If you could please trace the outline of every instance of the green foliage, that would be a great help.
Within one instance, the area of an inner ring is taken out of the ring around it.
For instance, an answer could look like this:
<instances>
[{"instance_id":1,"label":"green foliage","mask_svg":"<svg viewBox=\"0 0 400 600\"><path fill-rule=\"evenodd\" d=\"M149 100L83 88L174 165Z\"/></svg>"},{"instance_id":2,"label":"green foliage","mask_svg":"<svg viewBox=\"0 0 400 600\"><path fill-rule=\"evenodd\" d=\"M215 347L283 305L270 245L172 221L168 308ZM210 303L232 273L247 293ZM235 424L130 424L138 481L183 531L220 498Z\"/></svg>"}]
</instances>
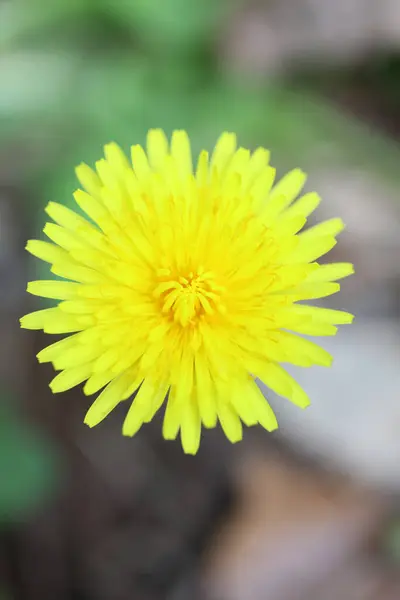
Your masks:
<instances>
[{"instance_id":1,"label":"green foliage","mask_svg":"<svg viewBox=\"0 0 400 600\"><path fill-rule=\"evenodd\" d=\"M3 402L0 409L0 471L1 475L0 488L0 526L7 522L19 521L29 515L53 490L57 479L58 467L53 447L30 426L21 422L17 414L7 407Z\"/></svg>"},{"instance_id":2,"label":"green foliage","mask_svg":"<svg viewBox=\"0 0 400 600\"><path fill-rule=\"evenodd\" d=\"M397 176L399 153L384 139L372 134L352 120L339 114L323 101L307 97L301 88L297 93L278 83L253 87L249 81L233 81L220 74L213 53L217 30L237 6L231 0L58 0L13 0L3 17L4 27L0 28L0 47L5 51L4 68L0 75L4 84L0 97L0 144L15 139L24 142L27 138L49 149L40 169L31 174L30 188L40 193L39 204L31 204L35 211L49 199L68 200L75 185L72 167L82 160L91 163L100 156L102 144L113 139L126 148L134 141L143 142L148 127L185 128L190 132L195 148L211 145L220 131L227 129L236 130L243 144L268 144L278 161L309 161L316 146L326 141L335 148L337 161L366 160L375 170Z\"/></svg>"},{"instance_id":3,"label":"green foliage","mask_svg":"<svg viewBox=\"0 0 400 600\"><path fill-rule=\"evenodd\" d=\"M333 148L332 159L339 163L366 163L378 173L398 178L399 151L396 147L351 119L340 114L324 101L307 95L303 88L296 91L278 83L254 86L247 80L236 81L219 72L214 52L216 33L238 4L229 0L13 0L3 14L4 26L0 28L0 46L5 57L0 65L0 77L4 83L0 96L0 145L15 140L23 144L29 139L33 147L45 148L43 161L36 163L26 182L37 201L29 204L38 227L43 225L44 216L41 210L49 199L72 203L72 191L77 185L72 168L82 160L92 165L101 154L103 144L114 139L128 151L130 143L144 141L146 131L151 127L162 127L168 132L175 128L186 128L192 137L195 154L201 146L210 147L221 130L236 130L243 145L267 144L273 152L275 162L307 166L314 158L314 150L326 142Z\"/></svg>"},{"instance_id":4,"label":"green foliage","mask_svg":"<svg viewBox=\"0 0 400 600\"><path fill-rule=\"evenodd\" d=\"M102 0L102 6L109 9L109 13L131 27L132 31L137 35L143 44L165 52L187 52L197 48L208 40L215 32L228 7L232 7L232 1L226 0L203 0L199 1L177 0L138 0L134 1L126 0Z\"/></svg>"},{"instance_id":5,"label":"green foliage","mask_svg":"<svg viewBox=\"0 0 400 600\"><path fill-rule=\"evenodd\" d=\"M101 34L106 42L112 42L112 46L118 46L128 36L139 41L142 46L152 51L173 52L186 52L197 49L211 38L226 14L231 10L235 3L229 0L55 0L15 0L5 14L6 25L0 32L0 47L17 45L42 46L69 42L71 47L79 43L86 48L90 40Z\"/></svg>"},{"instance_id":6,"label":"green foliage","mask_svg":"<svg viewBox=\"0 0 400 600\"><path fill-rule=\"evenodd\" d=\"M385 537L384 541L385 549L389 557L396 565L400 565L400 519L396 519L390 523L387 531Z\"/></svg>"}]
</instances>

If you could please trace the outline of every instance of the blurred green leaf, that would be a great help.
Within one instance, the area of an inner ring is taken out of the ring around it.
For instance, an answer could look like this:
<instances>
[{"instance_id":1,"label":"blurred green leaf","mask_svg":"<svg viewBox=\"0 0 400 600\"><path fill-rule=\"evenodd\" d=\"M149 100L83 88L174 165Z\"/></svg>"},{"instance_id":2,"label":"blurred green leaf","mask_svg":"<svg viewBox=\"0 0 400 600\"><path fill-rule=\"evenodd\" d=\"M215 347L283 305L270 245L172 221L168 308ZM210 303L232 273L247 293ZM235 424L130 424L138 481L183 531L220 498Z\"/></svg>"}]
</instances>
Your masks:
<instances>
[{"instance_id":1,"label":"blurred green leaf","mask_svg":"<svg viewBox=\"0 0 400 600\"><path fill-rule=\"evenodd\" d=\"M53 30L67 26L69 22L81 19L92 10L94 0L13 0L0 3L0 49L12 48L29 43L39 42Z\"/></svg>"},{"instance_id":2,"label":"blurred green leaf","mask_svg":"<svg viewBox=\"0 0 400 600\"><path fill-rule=\"evenodd\" d=\"M101 0L101 4L114 18L118 18L125 24L131 27L136 34L146 45L161 49L165 51L180 52L198 47L213 36L217 27L227 12L232 10L232 0L140 0Z\"/></svg>"},{"instance_id":3,"label":"blurred green leaf","mask_svg":"<svg viewBox=\"0 0 400 600\"><path fill-rule=\"evenodd\" d=\"M216 28L227 14L232 11L232 0L145 0L13 0L0 7L0 21L5 24L0 29L0 48L13 48L17 44L46 47L50 41L65 45L68 41L78 43L84 47L101 32L104 42L111 41L107 33L112 32L116 25L120 28L119 35L114 38L113 45L118 46L118 39L125 30L138 39L148 48L161 49L165 52L173 52L192 49L200 46L214 35Z\"/></svg>"},{"instance_id":4,"label":"blurred green leaf","mask_svg":"<svg viewBox=\"0 0 400 600\"><path fill-rule=\"evenodd\" d=\"M109 141L116 141L127 151L132 143L144 143L147 129L160 126L169 133L176 128L187 128L192 140L194 154L202 147L211 147L222 130L236 131L241 144L253 147L258 144L268 145L279 162L310 164L323 143L329 143L333 150L333 159L340 163L363 161L375 170L390 171L398 176L399 147L349 118L343 117L333 108L305 94L277 86L259 88L243 87L234 82L210 77L207 84L203 82L177 86L157 71L145 60L117 60L87 62L85 74L75 83L79 93L69 99L69 106L64 109L70 111L69 121L77 123L68 141L64 140L58 162L43 172L42 187L42 205L50 199L68 203L77 184L73 168L82 161L92 164L102 155L102 146Z\"/></svg>"},{"instance_id":5,"label":"blurred green leaf","mask_svg":"<svg viewBox=\"0 0 400 600\"><path fill-rule=\"evenodd\" d=\"M389 556L396 564L400 564L400 523L399 518L390 523L387 531L385 537L384 543Z\"/></svg>"},{"instance_id":6,"label":"blurred green leaf","mask_svg":"<svg viewBox=\"0 0 400 600\"><path fill-rule=\"evenodd\" d=\"M19 22L19 26L1 28L22 34L30 30L37 41L59 33L70 23L79 28L104 18L111 35L115 21L138 35L149 52L140 55L133 46L122 52L115 34L112 45L94 54L80 51L5 55L0 62L0 78L6 82L0 97L0 141L41 137L43 143L54 146L54 152L49 152L49 164L45 165L47 185L59 194L64 193L53 181L64 181L63 172L87 156L94 156L105 142L114 139L126 148L134 141L143 142L148 127L160 126L170 132L174 127L184 127L191 133L195 147L212 143L222 129L237 130L241 142L250 145L261 143L270 146L276 158L287 162L310 161L325 141L334 149L332 160L363 163L379 174L398 178L399 150L382 136L337 111L323 100L279 85L253 87L248 80L225 81L212 61L201 60L197 52L212 48L212 31L232 8L232 2L225 0L135 0L17 0L6 4L4 23ZM89 26L86 37L91 35Z\"/></svg>"},{"instance_id":7,"label":"blurred green leaf","mask_svg":"<svg viewBox=\"0 0 400 600\"><path fill-rule=\"evenodd\" d=\"M3 404L0 409L0 524L6 522L22 519L38 506L53 490L57 480L57 469L55 452L53 447L29 425L22 423L14 412Z\"/></svg>"},{"instance_id":8,"label":"blurred green leaf","mask_svg":"<svg viewBox=\"0 0 400 600\"><path fill-rule=\"evenodd\" d=\"M39 52L17 52L3 55L0 60L0 78L2 85L0 99L0 118L5 124L10 119L20 119L24 121L30 117L34 119L46 117L50 114L57 114L72 94L71 86L77 70L78 58L73 55L65 56ZM36 74L32 78L32 73Z\"/></svg>"}]
</instances>

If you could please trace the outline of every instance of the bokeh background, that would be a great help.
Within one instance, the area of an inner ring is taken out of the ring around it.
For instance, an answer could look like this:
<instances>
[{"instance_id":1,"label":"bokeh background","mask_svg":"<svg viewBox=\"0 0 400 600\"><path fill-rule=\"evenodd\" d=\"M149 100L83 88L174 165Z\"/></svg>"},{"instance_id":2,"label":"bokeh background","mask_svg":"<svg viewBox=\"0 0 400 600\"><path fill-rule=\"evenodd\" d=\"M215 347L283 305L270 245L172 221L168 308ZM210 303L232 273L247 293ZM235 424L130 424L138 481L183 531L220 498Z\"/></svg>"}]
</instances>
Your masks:
<instances>
[{"instance_id":1,"label":"bokeh background","mask_svg":"<svg viewBox=\"0 0 400 600\"><path fill-rule=\"evenodd\" d=\"M0 0L0 600L398 600L400 596L400 237L400 3L395 0ZM198 456L185 458L178 443L161 441L159 418L131 440L119 435L125 406L93 431L81 424L89 401L78 389L53 398L48 388L52 368L36 365L35 354L47 343L41 334L19 330L18 318L39 305L25 293L26 281L44 275L43 268L30 260L24 249L26 239L39 235L45 220L43 208L50 199L69 204L76 185L73 167L81 161L92 163L101 156L103 144L114 139L126 149L134 142L143 142L148 127L187 128L196 148L211 147L221 130L236 130L241 145L270 147L279 172L298 165L310 172L309 186L325 197L316 218L342 216L348 225L330 258L354 261L358 275L343 282L343 292L329 304L357 314L354 324L323 344L335 354L334 368L295 373L313 398L313 406L303 413L279 399L270 397L282 425L276 434L249 429L242 444L231 447L220 431L206 432Z\"/></svg>"}]
</instances>

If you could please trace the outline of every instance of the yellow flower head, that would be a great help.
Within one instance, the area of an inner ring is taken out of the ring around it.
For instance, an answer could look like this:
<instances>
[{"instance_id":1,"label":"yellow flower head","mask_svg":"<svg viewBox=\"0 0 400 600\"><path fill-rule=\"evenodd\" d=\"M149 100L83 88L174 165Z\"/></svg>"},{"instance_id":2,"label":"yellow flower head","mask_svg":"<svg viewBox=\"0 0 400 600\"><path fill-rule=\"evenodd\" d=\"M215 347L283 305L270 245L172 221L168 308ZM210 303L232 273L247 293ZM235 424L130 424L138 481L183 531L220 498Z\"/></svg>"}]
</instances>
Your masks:
<instances>
[{"instance_id":1,"label":"yellow flower head","mask_svg":"<svg viewBox=\"0 0 400 600\"><path fill-rule=\"evenodd\" d=\"M147 154L139 144L131 148L132 165L114 142L105 147L105 158L96 163L96 172L83 164L76 169L82 188L74 193L75 202L88 218L52 201L45 210L53 221L45 225L44 232L51 242L29 240L26 250L51 264L51 272L65 280L33 281L28 284L28 293L59 300L58 306L30 313L21 319L22 327L54 334L72 334L40 351L38 362L51 362L59 373L49 385L55 394L85 382L84 391L88 396L102 390L88 411L84 422L93 427L103 420L119 403L135 395L123 424L123 435L132 436L166 403L163 430L164 439L175 439L179 431L185 453L197 453L202 427L214 428L218 420L230 442L242 439L242 422L248 426L259 424L271 432L278 426L274 413L257 386L258 377L272 390L302 408L309 404L308 396L279 363L289 363L305 367L331 364L331 356L316 344L293 333L312 335L335 335L337 324L351 323L353 317L345 312L309 306L297 302L324 297L339 291L338 280L354 272L351 263L319 264L315 261L335 246L335 236L344 228L341 219L332 219L299 233L321 199L313 192L296 199L307 178L301 170L293 170L274 185L275 170L269 164L269 152L260 147L254 152L236 146L235 134L223 133L210 157L204 150L193 169L189 138L184 131L174 131L170 144L162 130L150 130L147 139Z\"/></svg>"}]
</instances>

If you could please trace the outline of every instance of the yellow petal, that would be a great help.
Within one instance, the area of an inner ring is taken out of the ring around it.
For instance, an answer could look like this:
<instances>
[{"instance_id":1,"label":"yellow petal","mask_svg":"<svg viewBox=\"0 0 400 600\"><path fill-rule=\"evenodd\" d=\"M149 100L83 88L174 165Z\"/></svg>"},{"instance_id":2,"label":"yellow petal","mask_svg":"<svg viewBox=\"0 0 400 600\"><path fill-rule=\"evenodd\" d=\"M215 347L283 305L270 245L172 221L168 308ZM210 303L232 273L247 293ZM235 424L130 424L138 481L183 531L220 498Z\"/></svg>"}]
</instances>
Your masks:
<instances>
[{"instance_id":1,"label":"yellow petal","mask_svg":"<svg viewBox=\"0 0 400 600\"><path fill-rule=\"evenodd\" d=\"M236 135L232 133L223 133L218 140L211 158L211 171L214 166L220 172L225 168L229 161L233 156L236 149Z\"/></svg>"},{"instance_id":2,"label":"yellow petal","mask_svg":"<svg viewBox=\"0 0 400 600\"><path fill-rule=\"evenodd\" d=\"M176 439L179 431L181 414L180 409L181 407L176 398L176 388L173 386L171 386L167 402L165 414L163 422L163 427L162 431L164 439L169 440Z\"/></svg>"},{"instance_id":3,"label":"yellow petal","mask_svg":"<svg viewBox=\"0 0 400 600\"><path fill-rule=\"evenodd\" d=\"M218 405L218 415L219 421L224 432L226 436L231 443L235 443L241 441L243 436L242 425L239 417L236 411L229 405L225 398L219 400Z\"/></svg>"},{"instance_id":4,"label":"yellow petal","mask_svg":"<svg viewBox=\"0 0 400 600\"><path fill-rule=\"evenodd\" d=\"M331 250L337 244L335 237L331 236L322 236L314 238L307 238L301 237L303 234L298 235L298 243L293 252L288 258L288 262L292 264L298 264L306 262L311 262L322 256Z\"/></svg>"},{"instance_id":5,"label":"yellow petal","mask_svg":"<svg viewBox=\"0 0 400 600\"><path fill-rule=\"evenodd\" d=\"M169 388L169 383L164 383L157 386L152 400L149 404L149 410L146 415L145 421L143 422L147 423L151 422L155 415L164 403L167 397L168 392Z\"/></svg>"},{"instance_id":6,"label":"yellow petal","mask_svg":"<svg viewBox=\"0 0 400 600\"><path fill-rule=\"evenodd\" d=\"M128 160L125 154L119 146L114 142L112 142L104 146L104 151L105 157L107 161L117 176L123 177L125 173L130 167Z\"/></svg>"},{"instance_id":7,"label":"yellow petal","mask_svg":"<svg viewBox=\"0 0 400 600\"><path fill-rule=\"evenodd\" d=\"M66 229L56 224L52 223L47 223L43 229L46 236L63 249L69 251L74 248L78 248L81 253L85 245L82 240L80 240L72 233Z\"/></svg>"},{"instance_id":8,"label":"yellow petal","mask_svg":"<svg viewBox=\"0 0 400 600\"><path fill-rule=\"evenodd\" d=\"M149 159L150 164L152 168L157 170L163 166L165 159L169 152L169 147L168 140L164 132L160 129L152 129L148 132L147 139L147 152Z\"/></svg>"},{"instance_id":9,"label":"yellow petal","mask_svg":"<svg viewBox=\"0 0 400 600\"><path fill-rule=\"evenodd\" d=\"M196 171L196 179L199 186L201 187L206 185L208 181L208 173L209 175L208 167L209 157L208 152L202 151L199 156Z\"/></svg>"},{"instance_id":10,"label":"yellow petal","mask_svg":"<svg viewBox=\"0 0 400 600\"><path fill-rule=\"evenodd\" d=\"M127 372L112 380L100 394L91 406L87 412L84 421L89 427L94 427L104 419L122 400L122 395L131 382L131 374Z\"/></svg>"},{"instance_id":11,"label":"yellow petal","mask_svg":"<svg viewBox=\"0 0 400 600\"><path fill-rule=\"evenodd\" d=\"M255 179L249 191L252 198L252 203L255 211L262 211L266 208L265 206L265 202L271 189L274 182L276 171L273 167L266 167Z\"/></svg>"},{"instance_id":12,"label":"yellow petal","mask_svg":"<svg viewBox=\"0 0 400 600\"><path fill-rule=\"evenodd\" d=\"M59 356L63 354L63 352L75 347L79 344L79 334L74 334L76 335L69 336L48 346L42 350L37 354L37 358L40 364L41 363L51 362Z\"/></svg>"},{"instance_id":13,"label":"yellow petal","mask_svg":"<svg viewBox=\"0 0 400 600\"><path fill-rule=\"evenodd\" d=\"M295 234L299 232L302 228L306 222L306 217L299 215L290 219L280 220L274 228L274 232L276 236L282 237Z\"/></svg>"},{"instance_id":14,"label":"yellow petal","mask_svg":"<svg viewBox=\"0 0 400 600\"><path fill-rule=\"evenodd\" d=\"M81 365L74 368L63 371L56 376L50 383L50 387L53 393L58 393L63 392L76 386L80 384L88 378L91 372L90 364L84 364L86 365Z\"/></svg>"},{"instance_id":15,"label":"yellow petal","mask_svg":"<svg viewBox=\"0 0 400 600\"><path fill-rule=\"evenodd\" d=\"M58 304L58 308L63 312L75 315L80 315L91 314L95 312L99 305L91 304L89 300L66 300Z\"/></svg>"},{"instance_id":16,"label":"yellow petal","mask_svg":"<svg viewBox=\"0 0 400 600\"><path fill-rule=\"evenodd\" d=\"M334 263L330 264L319 265L319 268L310 273L306 280L309 282L322 282L335 281L346 277L354 273L354 266L350 263Z\"/></svg>"},{"instance_id":17,"label":"yellow petal","mask_svg":"<svg viewBox=\"0 0 400 600\"><path fill-rule=\"evenodd\" d=\"M305 320L294 325L289 325L285 328L300 334L314 336L332 336L336 335L338 328L331 324L324 323Z\"/></svg>"},{"instance_id":18,"label":"yellow petal","mask_svg":"<svg viewBox=\"0 0 400 600\"><path fill-rule=\"evenodd\" d=\"M195 385L197 401L201 420L205 427L212 428L216 426L217 418L216 392L212 380L210 371L204 356L200 351L195 357L194 361L195 373Z\"/></svg>"},{"instance_id":19,"label":"yellow petal","mask_svg":"<svg viewBox=\"0 0 400 600\"><path fill-rule=\"evenodd\" d=\"M37 281L30 281L27 286L27 291L33 295L40 296L45 298L60 299L69 299L74 298L77 292L78 284L69 282L62 282L51 280L41 280Z\"/></svg>"},{"instance_id":20,"label":"yellow petal","mask_svg":"<svg viewBox=\"0 0 400 600\"><path fill-rule=\"evenodd\" d=\"M90 319L86 321L82 319L81 321L71 315L63 315L61 311L57 315L53 315L51 318L47 318L45 325L43 329L45 333L52 334L59 334L76 332L80 331L85 328L90 326L94 323Z\"/></svg>"},{"instance_id":21,"label":"yellow petal","mask_svg":"<svg viewBox=\"0 0 400 600\"><path fill-rule=\"evenodd\" d=\"M248 171L251 155L249 150L244 148L240 147L224 166L222 166L222 162L220 168L215 166L213 172L219 175L215 181L224 186L224 191L227 196L231 195L228 182L230 181L234 182L238 181L240 184L242 175ZM236 185L236 189L240 189L240 186Z\"/></svg>"},{"instance_id":22,"label":"yellow petal","mask_svg":"<svg viewBox=\"0 0 400 600\"><path fill-rule=\"evenodd\" d=\"M171 144L171 155L175 161L180 176L184 178L192 174L193 167L192 166L192 162L190 142L187 133L184 131L174 131L172 135Z\"/></svg>"},{"instance_id":23,"label":"yellow petal","mask_svg":"<svg viewBox=\"0 0 400 600\"><path fill-rule=\"evenodd\" d=\"M167 388L164 386L155 385L149 378L146 378L137 393L132 403L124 422L122 431L124 436L133 436L148 419L149 415L154 415L155 413L161 405L165 398Z\"/></svg>"},{"instance_id":24,"label":"yellow petal","mask_svg":"<svg viewBox=\"0 0 400 600\"><path fill-rule=\"evenodd\" d=\"M290 296L296 301L304 300L317 299L329 296L336 293L340 290L340 284L332 282L324 282L320 283L305 283L301 285L294 287L285 293L290 293Z\"/></svg>"},{"instance_id":25,"label":"yellow petal","mask_svg":"<svg viewBox=\"0 0 400 600\"><path fill-rule=\"evenodd\" d=\"M274 363L266 363L256 374L263 382L277 394L287 398L293 403L301 408L305 408L311 403L306 393L296 381L280 366Z\"/></svg>"},{"instance_id":26,"label":"yellow petal","mask_svg":"<svg viewBox=\"0 0 400 600\"><path fill-rule=\"evenodd\" d=\"M112 191L113 196L117 195L120 190L120 177L118 173L114 170L112 166L107 160L102 158L95 163L97 173L102 183L101 195L101 199L109 210L114 214L119 211L114 212L112 204L107 202L107 199Z\"/></svg>"},{"instance_id":27,"label":"yellow petal","mask_svg":"<svg viewBox=\"0 0 400 600\"><path fill-rule=\"evenodd\" d=\"M26 246L26 250L38 258L44 261L52 264L57 261L65 259L69 255L63 249L54 244L39 240L29 240Z\"/></svg>"},{"instance_id":28,"label":"yellow petal","mask_svg":"<svg viewBox=\"0 0 400 600\"><path fill-rule=\"evenodd\" d=\"M245 389L246 398L253 410L258 423L268 431L275 431L278 427L278 423L275 415L267 400L263 395L256 382L251 380L247 385Z\"/></svg>"},{"instance_id":29,"label":"yellow petal","mask_svg":"<svg viewBox=\"0 0 400 600\"><path fill-rule=\"evenodd\" d=\"M287 362L301 366L306 366L317 365L327 367L331 366L332 362L332 357L328 352L313 342L302 337L284 331L274 332L278 344L287 356Z\"/></svg>"},{"instance_id":30,"label":"yellow petal","mask_svg":"<svg viewBox=\"0 0 400 600\"><path fill-rule=\"evenodd\" d=\"M151 173L151 169L149 165L148 160L145 153L143 149L140 145L135 145L131 147L131 155L133 167L135 174L140 181L145 180L149 177Z\"/></svg>"},{"instance_id":31,"label":"yellow petal","mask_svg":"<svg viewBox=\"0 0 400 600\"><path fill-rule=\"evenodd\" d=\"M283 221L294 217L299 215L304 217L308 217L319 206L321 199L319 195L314 192L311 192L306 194L301 197L296 201L288 208L281 213L279 217L279 221Z\"/></svg>"},{"instance_id":32,"label":"yellow petal","mask_svg":"<svg viewBox=\"0 0 400 600\"><path fill-rule=\"evenodd\" d=\"M97 224L101 227L101 225L106 219L110 218L110 215L103 203L99 199L94 197L88 193L81 190L76 190L73 195L76 202L81 209ZM101 192L99 192L99 196L101 197Z\"/></svg>"},{"instance_id":33,"label":"yellow petal","mask_svg":"<svg viewBox=\"0 0 400 600\"><path fill-rule=\"evenodd\" d=\"M55 310L52 308L50 309L45 309L33 312L26 315L20 318L20 324L22 328L34 330L39 330L44 327L44 323L49 312Z\"/></svg>"},{"instance_id":34,"label":"yellow petal","mask_svg":"<svg viewBox=\"0 0 400 600\"><path fill-rule=\"evenodd\" d=\"M135 364L129 368L132 372L132 381L130 385L125 392L121 400L127 400L131 398L138 390L142 385L144 381L143 375L141 374L137 364Z\"/></svg>"},{"instance_id":35,"label":"yellow petal","mask_svg":"<svg viewBox=\"0 0 400 600\"><path fill-rule=\"evenodd\" d=\"M304 239L305 238L309 239L314 238L321 236L336 236L344 229L345 225L341 218L334 218L318 224L308 229L299 235Z\"/></svg>"},{"instance_id":36,"label":"yellow petal","mask_svg":"<svg viewBox=\"0 0 400 600\"><path fill-rule=\"evenodd\" d=\"M121 356L121 348L119 347L114 348L112 347L103 352L95 362L93 366L93 373L99 373L103 371L106 371L113 367L113 366Z\"/></svg>"},{"instance_id":37,"label":"yellow petal","mask_svg":"<svg viewBox=\"0 0 400 600\"><path fill-rule=\"evenodd\" d=\"M348 324L353 323L354 315L344 311L311 306L303 305L296 305L291 308L290 312L294 313L300 316L300 317L309 318L319 323L336 324Z\"/></svg>"},{"instance_id":38,"label":"yellow petal","mask_svg":"<svg viewBox=\"0 0 400 600\"><path fill-rule=\"evenodd\" d=\"M292 289L295 286L308 280L311 273L312 273L319 267L314 263L307 264L284 265L279 268L276 272L275 280L272 281L268 289L270 293L284 291Z\"/></svg>"},{"instance_id":39,"label":"yellow petal","mask_svg":"<svg viewBox=\"0 0 400 600\"><path fill-rule=\"evenodd\" d=\"M75 344L74 346L68 349L64 349L62 353L60 353L52 359L53 364L56 370L71 369L87 363L92 362L98 357L102 350L99 346L93 345Z\"/></svg>"},{"instance_id":40,"label":"yellow petal","mask_svg":"<svg viewBox=\"0 0 400 600\"><path fill-rule=\"evenodd\" d=\"M88 193L94 197L99 197L101 192L102 184L100 179L96 173L89 166L82 162L75 170L78 179L84 188Z\"/></svg>"},{"instance_id":41,"label":"yellow petal","mask_svg":"<svg viewBox=\"0 0 400 600\"><path fill-rule=\"evenodd\" d=\"M193 401L186 401L181 407L181 423L180 427L181 431L181 440L183 449L185 453L195 455L197 452L200 444L201 430L201 421L197 406Z\"/></svg>"},{"instance_id":42,"label":"yellow petal","mask_svg":"<svg viewBox=\"0 0 400 600\"><path fill-rule=\"evenodd\" d=\"M112 380L115 378L115 374L110 370L91 375L88 379L85 385L83 390L85 395L91 395L97 392Z\"/></svg>"},{"instance_id":43,"label":"yellow petal","mask_svg":"<svg viewBox=\"0 0 400 600\"><path fill-rule=\"evenodd\" d=\"M269 166L270 152L264 148L258 147L251 156L248 167L245 171L242 176L242 182L244 191L248 191L251 186L258 176L267 171Z\"/></svg>"},{"instance_id":44,"label":"yellow petal","mask_svg":"<svg viewBox=\"0 0 400 600\"><path fill-rule=\"evenodd\" d=\"M76 213L65 206L55 202L49 202L44 211L60 226L68 230L72 231L76 231L82 227L90 227L89 223L81 216Z\"/></svg>"},{"instance_id":45,"label":"yellow petal","mask_svg":"<svg viewBox=\"0 0 400 600\"><path fill-rule=\"evenodd\" d=\"M26 315L20 319L21 327L36 330L42 329L47 333L66 333L78 331L84 328L75 318L68 315L64 315L58 308L51 308L33 312Z\"/></svg>"},{"instance_id":46,"label":"yellow petal","mask_svg":"<svg viewBox=\"0 0 400 600\"><path fill-rule=\"evenodd\" d=\"M275 217L283 211L288 206L289 206L298 195L304 186L307 178L306 174L298 168L287 173L274 187L269 195L264 213L264 218L270 219Z\"/></svg>"},{"instance_id":47,"label":"yellow petal","mask_svg":"<svg viewBox=\"0 0 400 600\"><path fill-rule=\"evenodd\" d=\"M51 272L56 275L71 280L75 282L91 284L105 283L110 280L105 275L93 269L80 265L70 258L64 260L58 261L51 267Z\"/></svg>"},{"instance_id":48,"label":"yellow petal","mask_svg":"<svg viewBox=\"0 0 400 600\"><path fill-rule=\"evenodd\" d=\"M232 388L229 395L230 402L242 421L247 426L257 425L258 420L256 410L254 409L253 402L249 398L252 393L251 386L253 383L253 379L251 378L243 382L237 382Z\"/></svg>"}]
</instances>

